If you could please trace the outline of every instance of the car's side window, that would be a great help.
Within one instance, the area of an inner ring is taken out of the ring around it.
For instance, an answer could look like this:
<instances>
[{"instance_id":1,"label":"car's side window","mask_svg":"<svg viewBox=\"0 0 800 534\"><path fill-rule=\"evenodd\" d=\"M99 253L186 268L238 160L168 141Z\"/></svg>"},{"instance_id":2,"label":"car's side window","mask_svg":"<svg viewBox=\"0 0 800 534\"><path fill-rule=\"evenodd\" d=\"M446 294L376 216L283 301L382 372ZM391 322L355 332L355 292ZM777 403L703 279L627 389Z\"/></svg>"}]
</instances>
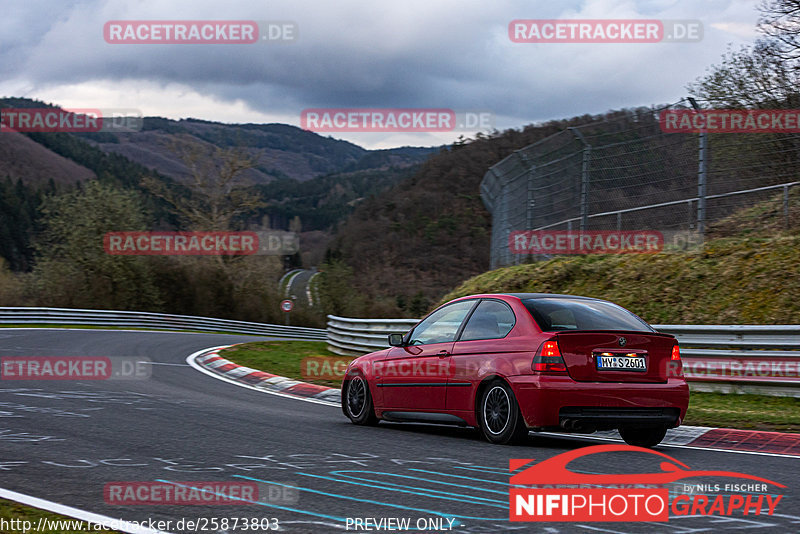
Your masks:
<instances>
[{"instance_id":1,"label":"car's side window","mask_svg":"<svg viewBox=\"0 0 800 534\"><path fill-rule=\"evenodd\" d=\"M455 302L436 311L416 326L411 335L408 344L415 345L449 342L454 341L460 326L466 316L475 304L475 300Z\"/></svg>"},{"instance_id":2,"label":"car's side window","mask_svg":"<svg viewBox=\"0 0 800 534\"><path fill-rule=\"evenodd\" d=\"M502 302L495 300L483 300L478 306L468 321L461 336L460 341L488 339L497 339L505 337L513 327L515 323L515 315L509 306Z\"/></svg>"}]
</instances>

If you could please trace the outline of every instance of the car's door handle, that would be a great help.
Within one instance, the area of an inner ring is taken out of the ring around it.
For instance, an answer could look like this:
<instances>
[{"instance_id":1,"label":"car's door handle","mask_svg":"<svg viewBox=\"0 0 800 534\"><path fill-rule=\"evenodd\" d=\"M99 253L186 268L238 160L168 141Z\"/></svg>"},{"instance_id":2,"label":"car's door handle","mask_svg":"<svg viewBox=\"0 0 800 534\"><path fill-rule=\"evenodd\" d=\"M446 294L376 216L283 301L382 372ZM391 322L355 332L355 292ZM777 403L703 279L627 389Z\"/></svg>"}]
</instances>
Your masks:
<instances>
[{"instance_id":1,"label":"car's door handle","mask_svg":"<svg viewBox=\"0 0 800 534\"><path fill-rule=\"evenodd\" d=\"M442 358L446 357L450 355L450 352L446 350L442 350L438 353L438 357Z\"/></svg>"}]
</instances>

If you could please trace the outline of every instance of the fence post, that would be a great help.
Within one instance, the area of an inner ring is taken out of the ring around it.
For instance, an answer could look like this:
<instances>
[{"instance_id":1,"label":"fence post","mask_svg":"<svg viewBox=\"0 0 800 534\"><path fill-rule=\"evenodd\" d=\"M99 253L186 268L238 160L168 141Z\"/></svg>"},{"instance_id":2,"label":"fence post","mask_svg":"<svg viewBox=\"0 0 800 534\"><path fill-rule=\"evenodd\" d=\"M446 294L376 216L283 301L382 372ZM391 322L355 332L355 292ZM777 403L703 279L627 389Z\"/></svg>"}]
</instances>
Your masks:
<instances>
[{"instance_id":1,"label":"fence post","mask_svg":"<svg viewBox=\"0 0 800 534\"><path fill-rule=\"evenodd\" d=\"M706 215L706 194L707 172L708 150L708 132L701 132L699 135L699 155L698 178L698 208L697 225L700 236L704 241ZM700 112L700 107L694 98L690 97L688 99L694 110Z\"/></svg>"},{"instance_id":2,"label":"fence post","mask_svg":"<svg viewBox=\"0 0 800 534\"><path fill-rule=\"evenodd\" d=\"M583 231L587 230L588 223L589 199L589 167L592 147L585 139L582 133L574 127L567 128L577 137L584 146L583 153L581 176L580 205L580 230Z\"/></svg>"},{"instance_id":3,"label":"fence post","mask_svg":"<svg viewBox=\"0 0 800 534\"><path fill-rule=\"evenodd\" d=\"M534 215L533 210L535 204L534 193L534 185L533 180L535 167L521 150L514 151L514 153L518 158L525 169L525 173L527 177L527 201L525 206L526 210L526 230L531 230L533 227L533 219Z\"/></svg>"},{"instance_id":4,"label":"fence post","mask_svg":"<svg viewBox=\"0 0 800 534\"><path fill-rule=\"evenodd\" d=\"M790 226L789 213L789 186L785 185L783 188L783 209L784 213L785 225L786 229L788 230Z\"/></svg>"},{"instance_id":5,"label":"fence post","mask_svg":"<svg viewBox=\"0 0 800 534\"><path fill-rule=\"evenodd\" d=\"M500 219L501 219L502 188L501 184L502 178L495 170L495 165L488 169L487 176L490 172L494 179L491 185L486 184L486 174L481 183L481 197L484 203L491 215L492 224L490 246L490 265L493 270L500 266L503 259L502 253L504 249L503 243L499 243L498 236L501 231Z\"/></svg>"}]
</instances>

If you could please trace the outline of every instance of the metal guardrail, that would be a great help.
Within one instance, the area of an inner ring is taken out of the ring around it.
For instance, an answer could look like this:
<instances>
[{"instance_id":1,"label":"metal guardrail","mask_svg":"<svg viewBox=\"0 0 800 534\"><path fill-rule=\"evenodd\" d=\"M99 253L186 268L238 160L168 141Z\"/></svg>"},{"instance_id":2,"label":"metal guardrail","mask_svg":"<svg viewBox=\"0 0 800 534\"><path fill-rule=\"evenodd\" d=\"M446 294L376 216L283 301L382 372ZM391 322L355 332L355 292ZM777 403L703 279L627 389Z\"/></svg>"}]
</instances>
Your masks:
<instances>
[{"instance_id":1,"label":"metal guardrail","mask_svg":"<svg viewBox=\"0 0 800 534\"><path fill-rule=\"evenodd\" d=\"M407 332L420 320L416 319L360 319L340 317L328 314L327 333L328 349L332 352L345 356L356 356L379 350L388 347L387 337L389 333L398 332Z\"/></svg>"},{"instance_id":2,"label":"metal guardrail","mask_svg":"<svg viewBox=\"0 0 800 534\"><path fill-rule=\"evenodd\" d=\"M289 326L191 316L165 314L146 312L34 307L0 307L0 324L24 325L29 324L76 325L121 327L185 331L223 332L312 340L326 340L326 330L313 328Z\"/></svg>"},{"instance_id":3,"label":"metal guardrail","mask_svg":"<svg viewBox=\"0 0 800 534\"><path fill-rule=\"evenodd\" d=\"M653 325L658 331L675 335L680 344L685 376L690 382L693 390L800 396L800 325ZM387 335L392 332L406 332L419 321L414 319L355 319L328 315L327 339L329 351L345 356L356 356L388 347Z\"/></svg>"}]
</instances>

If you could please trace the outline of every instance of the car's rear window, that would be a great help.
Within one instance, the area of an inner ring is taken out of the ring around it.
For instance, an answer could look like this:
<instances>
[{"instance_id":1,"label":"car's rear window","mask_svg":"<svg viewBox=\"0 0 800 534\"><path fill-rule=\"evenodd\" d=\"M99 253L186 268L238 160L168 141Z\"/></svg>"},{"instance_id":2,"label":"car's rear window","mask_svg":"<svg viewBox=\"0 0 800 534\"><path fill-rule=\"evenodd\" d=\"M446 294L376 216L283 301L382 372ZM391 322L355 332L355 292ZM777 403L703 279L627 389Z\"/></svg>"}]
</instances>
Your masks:
<instances>
[{"instance_id":1,"label":"car's rear window","mask_svg":"<svg viewBox=\"0 0 800 534\"><path fill-rule=\"evenodd\" d=\"M609 302L579 299L561 298L535 298L521 300L543 331L578 330L619 330L653 332L652 328L636 316L623 308Z\"/></svg>"}]
</instances>

